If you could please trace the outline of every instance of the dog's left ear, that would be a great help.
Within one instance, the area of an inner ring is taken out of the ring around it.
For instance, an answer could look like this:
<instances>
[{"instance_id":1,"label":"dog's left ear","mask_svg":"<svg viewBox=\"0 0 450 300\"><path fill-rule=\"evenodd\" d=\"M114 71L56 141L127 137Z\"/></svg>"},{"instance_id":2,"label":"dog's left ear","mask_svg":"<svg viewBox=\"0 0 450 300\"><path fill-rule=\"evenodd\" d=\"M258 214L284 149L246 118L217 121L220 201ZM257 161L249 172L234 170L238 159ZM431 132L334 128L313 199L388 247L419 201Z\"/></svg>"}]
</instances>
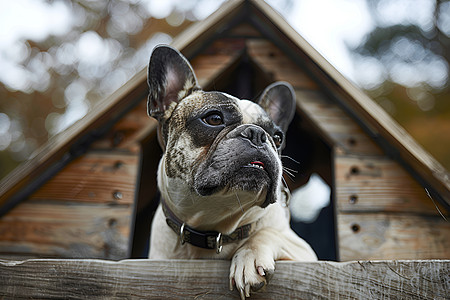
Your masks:
<instances>
[{"instance_id":1,"label":"dog's left ear","mask_svg":"<svg viewBox=\"0 0 450 300\"><path fill-rule=\"evenodd\" d=\"M294 116L296 107L295 95L294 91L292 87L289 83L285 82L275 82L267 87L264 91L260 97L257 102L266 112L276 125L278 125L285 133L287 129Z\"/></svg>"},{"instance_id":2,"label":"dog's left ear","mask_svg":"<svg viewBox=\"0 0 450 300\"><path fill-rule=\"evenodd\" d=\"M173 48L165 45L156 46L151 55L148 70L148 83L149 87L148 108L148 114L153 117L159 120L169 106L173 102L178 102L194 91L200 89L195 75L191 66L185 57L179 52Z\"/></svg>"}]
</instances>

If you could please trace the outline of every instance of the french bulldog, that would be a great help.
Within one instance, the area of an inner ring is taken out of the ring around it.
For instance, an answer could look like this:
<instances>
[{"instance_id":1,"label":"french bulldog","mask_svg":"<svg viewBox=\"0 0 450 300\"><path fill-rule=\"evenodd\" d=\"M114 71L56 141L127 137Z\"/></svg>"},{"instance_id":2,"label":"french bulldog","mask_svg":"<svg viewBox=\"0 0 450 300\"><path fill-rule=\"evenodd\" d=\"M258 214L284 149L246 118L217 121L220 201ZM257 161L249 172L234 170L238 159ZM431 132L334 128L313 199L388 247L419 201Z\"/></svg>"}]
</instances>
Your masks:
<instances>
[{"instance_id":1,"label":"french bulldog","mask_svg":"<svg viewBox=\"0 0 450 300\"><path fill-rule=\"evenodd\" d=\"M285 142L285 133L295 113L295 97L291 85L281 82L273 83L265 89L256 103L248 100L242 100L222 92L215 91L209 92L201 89L191 66L187 59L176 50L168 46L160 45L155 48L151 55L148 70L149 95L148 100L148 114L158 120L158 139L163 151L158 170L157 182L161 197L161 202L155 214L152 224L149 259L231 259L229 289L237 288L242 299L250 296L250 292L264 287L274 272L276 260L314 261L317 257L309 245L290 229L287 204L287 190L282 180L283 166L280 158Z\"/></svg>"}]
</instances>

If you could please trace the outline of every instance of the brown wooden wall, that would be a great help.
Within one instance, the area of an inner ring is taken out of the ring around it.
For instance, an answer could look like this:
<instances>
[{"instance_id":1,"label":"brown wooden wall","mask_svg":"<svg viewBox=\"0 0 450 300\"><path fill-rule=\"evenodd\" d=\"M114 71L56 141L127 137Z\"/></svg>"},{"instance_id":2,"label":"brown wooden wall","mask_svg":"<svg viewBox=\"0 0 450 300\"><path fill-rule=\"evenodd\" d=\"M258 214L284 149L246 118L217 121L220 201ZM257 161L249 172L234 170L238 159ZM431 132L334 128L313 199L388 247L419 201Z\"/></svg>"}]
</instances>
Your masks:
<instances>
[{"instance_id":1,"label":"brown wooden wall","mask_svg":"<svg viewBox=\"0 0 450 300\"><path fill-rule=\"evenodd\" d=\"M139 157L139 145L136 139L136 132L151 120L145 114L145 106L141 105L127 114L102 138L93 143L87 152L70 163L27 199L0 219L0 256L63 257L79 257L120 259L128 257L128 248L133 212Z\"/></svg>"}]
</instances>

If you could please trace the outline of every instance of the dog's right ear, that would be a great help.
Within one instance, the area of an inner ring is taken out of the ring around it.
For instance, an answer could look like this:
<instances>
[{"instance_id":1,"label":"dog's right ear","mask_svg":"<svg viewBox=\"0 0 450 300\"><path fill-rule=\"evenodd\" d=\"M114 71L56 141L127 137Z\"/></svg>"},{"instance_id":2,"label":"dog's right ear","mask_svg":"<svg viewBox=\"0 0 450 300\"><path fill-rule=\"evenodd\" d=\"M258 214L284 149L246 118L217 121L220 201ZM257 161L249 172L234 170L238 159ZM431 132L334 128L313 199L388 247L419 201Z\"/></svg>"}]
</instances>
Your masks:
<instances>
[{"instance_id":1,"label":"dog's right ear","mask_svg":"<svg viewBox=\"0 0 450 300\"><path fill-rule=\"evenodd\" d=\"M156 46L151 55L148 70L148 83L149 87L148 108L148 114L153 117L159 120L171 103L178 102L196 90L200 89L196 78L191 66L185 57L175 49L165 45Z\"/></svg>"}]
</instances>

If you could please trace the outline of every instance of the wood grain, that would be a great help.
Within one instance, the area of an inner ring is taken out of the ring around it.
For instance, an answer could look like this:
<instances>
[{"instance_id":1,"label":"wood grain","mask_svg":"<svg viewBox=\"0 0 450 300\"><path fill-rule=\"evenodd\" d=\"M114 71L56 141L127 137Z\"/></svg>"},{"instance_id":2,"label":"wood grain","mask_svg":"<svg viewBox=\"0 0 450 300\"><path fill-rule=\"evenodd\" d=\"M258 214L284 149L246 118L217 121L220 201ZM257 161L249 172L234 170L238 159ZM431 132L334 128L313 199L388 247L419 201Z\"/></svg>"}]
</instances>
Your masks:
<instances>
[{"instance_id":1,"label":"wood grain","mask_svg":"<svg viewBox=\"0 0 450 300\"><path fill-rule=\"evenodd\" d=\"M448 215L443 208L436 207L437 203L432 200L427 194L426 190L414 180L408 172L397 162L386 157L377 157L342 155L335 155L335 175L337 202L337 207L340 212L389 212L408 213L425 214L433 216L439 216L438 208L443 213Z\"/></svg>"},{"instance_id":2,"label":"wood grain","mask_svg":"<svg viewBox=\"0 0 450 300\"><path fill-rule=\"evenodd\" d=\"M137 154L115 151L90 151L69 164L54 177L45 184L35 193L29 199L57 200L74 201L94 203L125 204L132 204L134 200L134 192L137 175L139 157Z\"/></svg>"},{"instance_id":3,"label":"wood grain","mask_svg":"<svg viewBox=\"0 0 450 300\"><path fill-rule=\"evenodd\" d=\"M140 299L144 298L159 299L239 299L238 292L228 290L229 261L185 260L127 260L118 262L97 260L28 260L26 261L0 261L0 297L19 299L25 298L114 299ZM362 261L345 263L323 262L302 263L296 262L277 262L275 274L265 291L253 294L250 299L438 299L448 299L450 287L450 261Z\"/></svg>"},{"instance_id":4,"label":"wood grain","mask_svg":"<svg viewBox=\"0 0 450 300\"><path fill-rule=\"evenodd\" d=\"M337 217L338 237L341 261L375 259L450 259L450 223L446 221L439 216L434 217L426 216L402 214L392 214L372 213L350 214L340 213Z\"/></svg>"},{"instance_id":5,"label":"wood grain","mask_svg":"<svg viewBox=\"0 0 450 300\"><path fill-rule=\"evenodd\" d=\"M306 118L310 119L324 138L331 144L339 148L339 152L368 155L384 155L379 146L369 137L353 119L338 106L336 102L329 99L320 91L311 91L300 89L296 89L296 96L299 114Z\"/></svg>"},{"instance_id":6,"label":"wood grain","mask_svg":"<svg viewBox=\"0 0 450 300\"><path fill-rule=\"evenodd\" d=\"M243 54L245 46L245 41L241 38L225 38L217 40L201 53L190 61L199 82L201 88L212 87L214 90L214 81L219 79L221 74L225 72L233 65L235 65L238 60Z\"/></svg>"},{"instance_id":7,"label":"wood grain","mask_svg":"<svg viewBox=\"0 0 450 300\"><path fill-rule=\"evenodd\" d=\"M318 85L305 73L303 69L293 62L289 57L285 55L281 49L268 40L264 39L248 39L246 42L249 56L263 71L269 74L269 77L273 78L273 81L286 81L297 88L314 89L318 89Z\"/></svg>"},{"instance_id":8,"label":"wood grain","mask_svg":"<svg viewBox=\"0 0 450 300\"><path fill-rule=\"evenodd\" d=\"M20 204L0 220L0 255L12 254L16 256L61 257L67 258L80 257L120 259L127 258L132 208L130 205L120 205L116 206L104 205L92 205L76 203L58 202L27 201Z\"/></svg>"}]
</instances>

